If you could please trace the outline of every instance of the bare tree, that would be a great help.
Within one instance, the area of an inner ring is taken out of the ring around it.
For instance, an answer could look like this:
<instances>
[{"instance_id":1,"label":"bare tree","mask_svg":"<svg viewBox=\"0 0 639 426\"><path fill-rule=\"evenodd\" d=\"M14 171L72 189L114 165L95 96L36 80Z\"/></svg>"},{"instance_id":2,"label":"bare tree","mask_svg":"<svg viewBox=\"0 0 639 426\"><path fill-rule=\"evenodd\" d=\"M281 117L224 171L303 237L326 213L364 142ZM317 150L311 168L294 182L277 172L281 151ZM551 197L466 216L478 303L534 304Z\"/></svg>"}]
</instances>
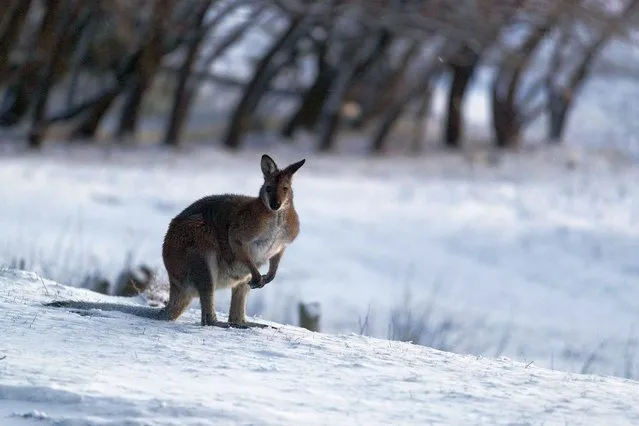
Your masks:
<instances>
[{"instance_id":1,"label":"bare tree","mask_svg":"<svg viewBox=\"0 0 639 426\"><path fill-rule=\"evenodd\" d=\"M492 86L491 99L493 126L495 137L495 143L498 148L507 148L517 146L523 127L534 119L536 115L535 111L527 111L524 105L518 104L518 96L521 85L521 79L530 63L537 48L559 20L561 11L565 10L564 5L559 3L547 13L542 14L536 22L531 25L529 30L514 49L504 50Z\"/></svg>"},{"instance_id":2,"label":"bare tree","mask_svg":"<svg viewBox=\"0 0 639 426\"><path fill-rule=\"evenodd\" d=\"M117 137L124 137L135 133L139 117L142 100L146 91L150 86L158 70L164 55L164 33L168 30L167 22L173 10L173 0L154 0L152 4L152 10L148 30L141 42L140 56L136 64L135 70L126 86L125 100L120 115L119 123L116 133Z\"/></svg>"},{"instance_id":3,"label":"bare tree","mask_svg":"<svg viewBox=\"0 0 639 426\"><path fill-rule=\"evenodd\" d=\"M190 94L186 87L201 44L206 35L204 28L204 20L207 12L212 4L212 0L200 1L199 7L195 13L194 31L190 34L190 39L186 47L187 51L181 67L178 73L178 80L164 142L167 145L178 145L181 131L186 118ZM233 8L227 8L229 12Z\"/></svg>"},{"instance_id":4,"label":"bare tree","mask_svg":"<svg viewBox=\"0 0 639 426\"><path fill-rule=\"evenodd\" d=\"M28 138L30 148L35 149L40 148L41 146L46 123L45 118L46 108L53 78L58 70L59 65L62 61L62 53L65 46L64 36L71 31L79 31L69 25L72 19L73 12L78 9L78 6L73 4L73 0L61 0L59 7L60 16L57 20L53 35L53 45L51 51L46 53L47 57L43 58L44 66L42 70L35 98L35 105L31 128ZM84 22L79 22L79 26L84 25Z\"/></svg>"},{"instance_id":5,"label":"bare tree","mask_svg":"<svg viewBox=\"0 0 639 426\"><path fill-rule=\"evenodd\" d=\"M229 148L236 149L240 146L240 140L247 128L250 117L260 99L266 91L269 84L281 68L287 61L287 57L299 39L308 29L316 17L312 14L305 14L291 17L286 29L265 53L255 68L252 79L246 87L243 94L234 110L224 138L224 145Z\"/></svg>"},{"instance_id":6,"label":"bare tree","mask_svg":"<svg viewBox=\"0 0 639 426\"><path fill-rule=\"evenodd\" d=\"M362 46L355 51L351 61L345 60L342 66L337 69L337 75L331 88L330 93L322 109L318 130L319 150L325 152L332 150L335 133L339 122L339 112L345 96L352 82L356 78L357 74L373 64L376 60L380 58L384 50L391 40L390 34L386 30L382 30L365 41Z\"/></svg>"},{"instance_id":7,"label":"bare tree","mask_svg":"<svg viewBox=\"0 0 639 426\"><path fill-rule=\"evenodd\" d=\"M525 3L525 0L505 0L503 1L494 1L490 4L484 3L486 7L482 9L476 8L470 10L471 15L467 17L472 20L473 14L475 20L482 23L477 35L472 41L472 47L470 42L464 42L457 53L450 60L451 83L447 103L447 110L444 141L446 146L450 148L459 148L461 139L463 123L462 112L462 106L467 89L475 72L486 52L496 41L503 31L507 29L513 19Z\"/></svg>"},{"instance_id":8,"label":"bare tree","mask_svg":"<svg viewBox=\"0 0 639 426\"><path fill-rule=\"evenodd\" d=\"M329 45L328 34L326 34L328 27L318 26L316 32L320 33L319 37L310 37L313 47L313 51L316 67L316 71L314 81L304 93L297 109L284 126L281 131L282 136L288 138L292 137L296 130L301 126L307 129L311 129L315 126L326 98L330 92L330 88L337 73L335 67L328 62L327 56Z\"/></svg>"},{"instance_id":9,"label":"bare tree","mask_svg":"<svg viewBox=\"0 0 639 426\"><path fill-rule=\"evenodd\" d=\"M31 0L13 0L8 8L3 8L0 17L0 83L4 81L10 68L10 63L9 56L17 41L31 6Z\"/></svg>"},{"instance_id":10,"label":"bare tree","mask_svg":"<svg viewBox=\"0 0 639 426\"><path fill-rule=\"evenodd\" d=\"M637 12L639 1L635 0L628 0L617 13L610 14L603 11L598 12L606 17L600 24L592 28L593 40L584 45L578 41L576 22L571 22L565 26L557 29L560 35L555 45L550 67L544 82L547 92L547 109L549 116L549 124L548 135L551 142L559 142L562 138L569 112L580 89L587 79L594 61L601 50L612 37L619 33L624 26Z\"/></svg>"},{"instance_id":11,"label":"bare tree","mask_svg":"<svg viewBox=\"0 0 639 426\"><path fill-rule=\"evenodd\" d=\"M55 38L51 36L56 33L56 28L63 12L64 1L60 0L52 0L46 3L44 12L38 26L37 32L29 43L25 59L17 68L14 80L5 91L5 95L0 110L0 125L9 126L17 124L24 116L28 110L33 100L33 94L36 93L41 70L47 66L49 54L54 48Z\"/></svg>"},{"instance_id":12,"label":"bare tree","mask_svg":"<svg viewBox=\"0 0 639 426\"><path fill-rule=\"evenodd\" d=\"M32 148L39 148L51 123L67 122L72 126L71 139L92 140L106 117L115 115L116 137L135 136L143 116L143 100L156 99L158 75L175 84L169 96L170 113L166 116L164 145L177 145L199 89L206 83L237 92L237 100L228 106L229 119L222 142L226 148L239 149L258 108L285 97L298 101L289 115L282 118L280 134L289 139L301 128L315 133L318 151L332 151L339 131L345 127L362 132L371 131L371 153L388 151L392 129L407 116L416 123L411 149L418 150L428 118L431 94L438 76L449 77L443 143L450 148L460 147L463 136L463 101L479 69L495 70L489 96L496 147L514 147L528 124L543 114L549 115L548 138L559 142L578 93L590 75L593 64L606 43L624 32L636 11L639 0L621 0L620 6L600 0L486 0L372 1L356 0L267 0L194 0L186 3L173 0L50 0L38 3L31 0L7 0L0 13L0 126L17 126L28 118L27 141ZM270 45L260 53L246 82L238 76L217 74L216 65L227 58L225 54L249 33L269 36ZM421 53L439 41L443 50L425 59ZM346 117L350 105L358 106L356 116ZM246 11L245 19L232 22L239 10ZM311 61L313 74L300 79ZM280 111L263 108L275 116Z\"/></svg>"},{"instance_id":13,"label":"bare tree","mask_svg":"<svg viewBox=\"0 0 639 426\"><path fill-rule=\"evenodd\" d=\"M410 83L405 85L395 98L385 110L378 123L373 133L371 145L371 153L382 154L387 148L388 137L393 128L410 103L417 100L421 100L420 113L424 114L428 109L432 92L433 81L441 72L446 62L459 50L458 42L450 42L444 39L436 39L430 41L434 47L428 58L418 58L416 67L420 70ZM416 150L417 143L413 142L413 150Z\"/></svg>"}]
</instances>

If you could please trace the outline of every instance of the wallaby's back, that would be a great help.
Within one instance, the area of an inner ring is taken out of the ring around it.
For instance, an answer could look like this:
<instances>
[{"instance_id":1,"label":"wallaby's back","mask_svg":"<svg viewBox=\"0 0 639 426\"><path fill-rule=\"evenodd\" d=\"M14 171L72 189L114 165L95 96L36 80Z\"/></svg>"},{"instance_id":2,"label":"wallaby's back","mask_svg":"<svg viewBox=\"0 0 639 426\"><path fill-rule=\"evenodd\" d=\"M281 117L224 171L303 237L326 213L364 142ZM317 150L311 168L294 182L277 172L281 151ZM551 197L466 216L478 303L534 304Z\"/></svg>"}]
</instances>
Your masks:
<instances>
[{"instance_id":1,"label":"wallaby's back","mask_svg":"<svg viewBox=\"0 0 639 426\"><path fill-rule=\"evenodd\" d=\"M182 280L186 278L188 263L187 257L198 255L204 256L208 253L216 253L219 262L232 263L233 257L229 244L229 229L232 223L232 219L255 198L249 196L229 194L206 196L194 202L172 219L167 230L163 244L163 257L165 266L174 279Z\"/></svg>"}]
</instances>

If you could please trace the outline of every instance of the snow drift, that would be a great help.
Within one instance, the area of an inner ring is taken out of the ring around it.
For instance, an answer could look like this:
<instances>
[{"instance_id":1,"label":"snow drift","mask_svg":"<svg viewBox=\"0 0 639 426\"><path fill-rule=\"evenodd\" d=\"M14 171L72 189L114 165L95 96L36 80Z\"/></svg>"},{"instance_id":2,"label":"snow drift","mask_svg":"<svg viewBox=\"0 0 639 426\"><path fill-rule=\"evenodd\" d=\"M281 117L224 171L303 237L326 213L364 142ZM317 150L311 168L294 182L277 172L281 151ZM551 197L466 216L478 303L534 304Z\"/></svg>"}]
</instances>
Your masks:
<instances>
[{"instance_id":1,"label":"snow drift","mask_svg":"<svg viewBox=\"0 0 639 426\"><path fill-rule=\"evenodd\" d=\"M50 424L63 425L169 425L224 424L280 425L293 424L494 424L636 424L639 420L639 387L635 381L551 371L504 358L492 359L441 352L426 347L359 336L313 333L291 326L244 330L199 327L197 309L190 309L177 322L157 322L115 312L91 311L89 316L42 306L42 302L67 298L140 304L138 299L124 300L58 284L27 272L6 269L0 272L0 321L1 327L0 360L0 417L2 425Z\"/></svg>"}]
</instances>

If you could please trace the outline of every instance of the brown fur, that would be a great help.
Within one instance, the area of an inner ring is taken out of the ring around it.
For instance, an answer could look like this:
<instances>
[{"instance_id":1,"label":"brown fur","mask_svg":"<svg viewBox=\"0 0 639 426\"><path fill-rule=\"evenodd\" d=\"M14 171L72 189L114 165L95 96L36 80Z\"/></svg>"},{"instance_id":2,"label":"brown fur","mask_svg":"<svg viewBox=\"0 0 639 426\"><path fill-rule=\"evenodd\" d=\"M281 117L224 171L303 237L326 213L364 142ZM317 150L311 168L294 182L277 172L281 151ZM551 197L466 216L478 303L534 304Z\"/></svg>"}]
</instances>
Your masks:
<instances>
[{"instance_id":1,"label":"brown fur","mask_svg":"<svg viewBox=\"0 0 639 426\"><path fill-rule=\"evenodd\" d=\"M292 175L303 165L304 159L280 171L270 157L262 155L264 182L257 197L241 195L213 195L198 200L186 208L170 222L163 244L163 258L170 282L170 299L165 309L169 320L175 320L183 313L194 297L199 296L202 316L201 321L202 325L226 326L216 320L214 291L232 287L232 295L229 313L229 323L246 324L245 311L246 301L250 288L260 288L274 279L284 250L299 235L299 220L293 204ZM268 262L270 266L266 275L261 275L258 268Z\"/></svg>"},{"instance_id":2,"label":"brown fur","mask_svg":"<svg viewBox=\"0 0 639 426\"><path fill-rule=\"evenodd\" d=\"M275 278L280 261L287 245L294 241L299 233L299 219L293 204L292 175L305 163L304 159L280 171L270 156L263 155L261 162L264 181L257 197L241 195L212 195L197 200L171 220L162 247L163 261L169 277L170 287L169 300L164 308L134 306L111 303L100 303L68 300L45 303L46 306L87 310L94 309L123 312L147 318L162 320L174 320L181 316L195 297L199 297L201 305L201 325L231 326L263 326L255 323L247 323L245 311L247 297L251 288L261 288ZM215 290L231 287L232 293L228 323L217 322L215 310ZM258 268L267 263L269 267L266 275L261 275Z\"/></svg>"}]
</instances>

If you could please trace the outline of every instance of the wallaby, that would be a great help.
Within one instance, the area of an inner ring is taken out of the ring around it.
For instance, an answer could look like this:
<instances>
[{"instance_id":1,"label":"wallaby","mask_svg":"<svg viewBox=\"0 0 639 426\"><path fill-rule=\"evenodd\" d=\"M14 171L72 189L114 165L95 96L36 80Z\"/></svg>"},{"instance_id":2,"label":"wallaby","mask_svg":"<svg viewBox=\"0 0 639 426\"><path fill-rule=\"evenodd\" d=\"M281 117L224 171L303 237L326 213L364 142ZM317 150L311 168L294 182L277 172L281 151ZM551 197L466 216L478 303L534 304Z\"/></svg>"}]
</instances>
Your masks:
<instances>
[{"instance_id":1,"label":"wallaby","mask_svg":"<svg viewBox=\"0 0 639 426\"><path fill-rule=\"evenodd\" d=\"M304 159L280 170L272 158L265 154L261 157L261 168L264 180L257 197L230 194L206 196L194 202L172 219L165 236L162 249L163 261L169 277L170 289L169 300L164 308L143 307L108 303L95 303L75 301L59 301L46 304L47 306L120 311L144 317L163 320L176 320L186 309L195 297L199 296L201 307L201 322L202 326L236 327L265 326L261 324L247 322L245 312L247 297L250 289L261 288L274 279L286 247L295 240L299 233L299 219L293 203L292 176L306 163ZM217 321L215 308L215 290L232 288L228 323ZM261 275L259 268L268 261L269 265L267 275Z\"/></svg>"}]
</instances>

